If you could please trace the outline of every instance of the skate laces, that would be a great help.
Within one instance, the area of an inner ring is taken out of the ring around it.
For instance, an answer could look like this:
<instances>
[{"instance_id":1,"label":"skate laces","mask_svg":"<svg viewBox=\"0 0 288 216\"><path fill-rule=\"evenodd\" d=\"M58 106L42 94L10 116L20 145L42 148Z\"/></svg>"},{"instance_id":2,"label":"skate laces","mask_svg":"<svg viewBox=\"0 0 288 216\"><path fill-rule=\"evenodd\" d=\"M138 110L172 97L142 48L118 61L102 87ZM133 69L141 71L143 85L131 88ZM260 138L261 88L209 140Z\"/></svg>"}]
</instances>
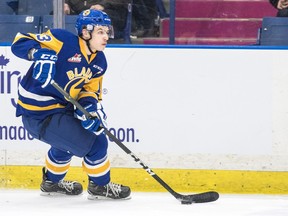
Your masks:
<instances>
[{"instance_id":1,"label":"skate laces","mask_svg":"<svg viewBox=\"0 0 288 216\"><path fill-rule=\"evenodd\" d=\"M58 184L58 186L64 189L69 192L72 192L74 188L74 185L75 181L73 181L61 180Z\"/></svg>"},{"instance_id":2,"label":"skate laces","mask_svg":"<svg viewBox=\"0 0 288 216\"><path fill-rule=\"evenodd\" d=\"M107 196L109 192L109 188L115 196L119 197L119 195L121 191L121 185L119 184L115 184L117 183L110 182L110 183L106 185L106 191L107 189L106 193L106 197Z\"/></svg>"}]
</instances>

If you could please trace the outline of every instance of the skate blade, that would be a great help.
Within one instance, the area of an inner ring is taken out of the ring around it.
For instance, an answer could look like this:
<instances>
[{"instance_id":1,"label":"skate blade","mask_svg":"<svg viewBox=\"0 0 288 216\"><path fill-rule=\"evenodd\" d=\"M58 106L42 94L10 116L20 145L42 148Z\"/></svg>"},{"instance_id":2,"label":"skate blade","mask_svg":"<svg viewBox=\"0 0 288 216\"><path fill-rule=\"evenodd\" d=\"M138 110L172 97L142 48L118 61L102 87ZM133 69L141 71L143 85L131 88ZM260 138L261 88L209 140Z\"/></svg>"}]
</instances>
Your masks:
<instances>
[{"instance_id":1,"label":"skate blade","mask_svg":"<svg viewBox=\"0 0 288 216\"><path fill-rule=\"evenodd\" d=\"M114 201L118 200L116 201L123 200L127 200L131 199L131 196L129 196L125 198L119 198L115 199L117 198L113 198L102 196L97 196L89 194L88 194L87 198L89 199L87 200L114 200L112 201L116 200Z\"/></svg>"},{"instance_id":2,"label":"skate blade","mask_svg":"<svg viewBox=\"0 0 288 216\"><path fill-rule=\"evenodd\" d=\"M60 192L47 192L41 191L40 194L41 196L54 197L62 197L66 196L71 197L82 195L82 193L77 195L73 195Z\"/></svg>"}]
</instances>

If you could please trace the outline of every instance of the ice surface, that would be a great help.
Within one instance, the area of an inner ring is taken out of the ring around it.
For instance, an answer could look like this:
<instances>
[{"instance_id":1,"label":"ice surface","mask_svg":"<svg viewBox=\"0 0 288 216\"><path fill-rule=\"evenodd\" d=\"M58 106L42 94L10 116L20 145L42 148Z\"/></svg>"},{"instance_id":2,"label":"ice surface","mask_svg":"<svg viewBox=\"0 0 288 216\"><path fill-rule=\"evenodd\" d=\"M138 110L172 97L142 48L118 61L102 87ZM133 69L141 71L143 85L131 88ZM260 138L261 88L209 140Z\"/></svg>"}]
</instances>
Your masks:
<instances>
[{"instance_id":1,"label":"ice surface","mask_svg":"<svg viewBox=\"0 0 288 216\"><path fill-rule=\"evenodd\" d=\"M41 196L39 190L6 190L2 189L0 192L0 208L1 216L11 214L24 216L69 215L84 215L131 216L184 216L188 215L199 216L212 216L216 215L223 216L288 216L288 196L272 195L234 195L220 194L219 200L209 203L187 205L183 205L169 193L152 193L132 192L132 199L120 201L101 201L97 200L92 201L87 199L87 191L81 195L76 197L66 196L51 197Z\"/></svg>"}]
</instances>

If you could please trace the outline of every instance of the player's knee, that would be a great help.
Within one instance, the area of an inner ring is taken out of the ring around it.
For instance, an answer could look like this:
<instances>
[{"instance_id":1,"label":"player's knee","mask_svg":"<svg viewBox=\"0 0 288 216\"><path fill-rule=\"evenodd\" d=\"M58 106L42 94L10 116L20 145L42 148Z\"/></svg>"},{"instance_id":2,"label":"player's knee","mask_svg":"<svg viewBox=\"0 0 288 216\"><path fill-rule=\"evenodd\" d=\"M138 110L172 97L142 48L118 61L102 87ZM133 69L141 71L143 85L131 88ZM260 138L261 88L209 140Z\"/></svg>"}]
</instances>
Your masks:
<instances>
[{"instance_id":1,"label":"player's knee","mask_svg":"<svg viewBox=\"0 0 288 216\"><path fill-rule=\"evenodd\" d=\"M90 150L85 156L91 158L93 161L94 157L95 159L104 157L107 153L108 143L108 141L104 133L100 134L102 135L97 136L97 137Z\"/></svg>"}]
</instances>

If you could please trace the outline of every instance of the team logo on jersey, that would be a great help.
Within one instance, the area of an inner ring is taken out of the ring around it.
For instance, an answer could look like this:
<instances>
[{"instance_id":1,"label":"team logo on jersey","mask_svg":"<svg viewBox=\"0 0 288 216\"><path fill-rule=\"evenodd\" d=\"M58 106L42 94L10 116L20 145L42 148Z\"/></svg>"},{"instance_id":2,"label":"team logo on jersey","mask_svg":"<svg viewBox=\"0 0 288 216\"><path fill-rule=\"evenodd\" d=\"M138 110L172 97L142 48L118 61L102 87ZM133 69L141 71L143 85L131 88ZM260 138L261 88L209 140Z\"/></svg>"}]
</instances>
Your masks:
<instances>
[{"instance_id":1,"label":"team logo on jersey","mask_svg":"<svg viewBox=\"0 0 288 216\"><path fill-rule=\"evenodd\" d=\"M69 58L68 61L69 62L80 63L81 61L81 54L77 54L77 52L74 56Z\"/></svg>"}]
</instances>

